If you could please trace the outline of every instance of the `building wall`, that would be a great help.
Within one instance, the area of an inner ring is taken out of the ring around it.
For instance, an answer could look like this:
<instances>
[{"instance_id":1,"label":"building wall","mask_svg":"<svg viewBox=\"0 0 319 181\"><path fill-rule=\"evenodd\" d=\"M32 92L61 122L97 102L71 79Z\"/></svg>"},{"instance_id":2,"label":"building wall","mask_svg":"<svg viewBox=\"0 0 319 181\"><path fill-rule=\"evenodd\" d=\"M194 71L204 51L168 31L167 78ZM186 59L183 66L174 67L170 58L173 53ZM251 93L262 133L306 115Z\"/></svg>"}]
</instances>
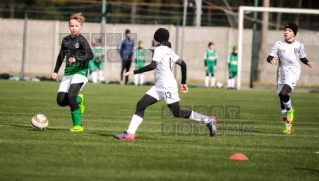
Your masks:
<instances>
[{"instance_id":1,"label":"building wall","mask_svg":"<svg viewBox=\"0 0 319 181\"><path fill-rule=\"evenodd\" d=\"M218 55L218 60L216 74L216 81L220 81L226 83L228 76L227 56L232 52L232 47L237 41L237 31L230 28L220 27L185 27L184 32L184 43L182 47L183 32L183 28L170 25L140 25L106 24L106 42L110 40L111 33L119 33L123 35L125 29L129 28L132 33L136 33L137 40L143 40L145 48L150 48L154 32L159 27L167 28L170 32L170 40L172 44L172 49L186 61L188 68L188 83L204 84L205 73L203 55L210 41L214 42ZM50 76L54 68L56 59L60 49L60 41L63 36L69 33L68 22L54 21L28 20L25 56L25 75L34 76ZM10 19L0 19L0 73L9 73L15 75L19 75L22 63L23 41L24 20ZM318 47L318 33L310 31L299 31L296 39L304 43L308 59L314 61L316 67L310 70L306 65L301 65L302 71L298 84L306 86L318 86L318 72L316 66L316 54ZM243 36L243 50L241 79L244 87L249 84L250 76L252 41L252 31L245 28ZM120 77L121 60L117 59L116 47L107 45L106 48L106 59L104 69L105 77L107 81L118 81ZM266 57L260 57L260 63L259 67L260 75L258 81L259 84L275 84L276 68L266 62ZM82 34L87 35L89 40L96 33L100 33L102 26L98 23L84 23L84 28ZM271 49L272 45L277 41L283 38L283 32L281 31L268 31L267 52ZM153 72L146 72L145 77L146 81L153 81ZM178 64L175 69L175 73L178 81L180 78L180 69ZM59 77L63 76L64 64L59 71ZM133 76L129 79L133 82ZM134 67L134 64L132 64L131 71Z\"/></svg>"}]
</instances>

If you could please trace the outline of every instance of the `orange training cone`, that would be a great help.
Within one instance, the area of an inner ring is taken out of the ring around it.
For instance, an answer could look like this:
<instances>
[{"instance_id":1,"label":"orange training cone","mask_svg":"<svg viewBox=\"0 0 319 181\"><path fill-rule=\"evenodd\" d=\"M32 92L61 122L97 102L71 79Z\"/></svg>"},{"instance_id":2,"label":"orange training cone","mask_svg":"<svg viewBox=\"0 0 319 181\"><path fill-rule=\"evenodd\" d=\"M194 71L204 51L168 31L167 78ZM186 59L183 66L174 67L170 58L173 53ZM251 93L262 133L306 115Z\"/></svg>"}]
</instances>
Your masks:
<instances>
[{"instance_id":1,"label":"orange training cone","mask_svg":"<svg viewBox=\"0 0 319 181\"><path fill-rule=\"evenodd\" d=\"M248 159L244 154L240 153L236 153L230 157L230 160L248 160Z\"/></svg>"}]
</instances>

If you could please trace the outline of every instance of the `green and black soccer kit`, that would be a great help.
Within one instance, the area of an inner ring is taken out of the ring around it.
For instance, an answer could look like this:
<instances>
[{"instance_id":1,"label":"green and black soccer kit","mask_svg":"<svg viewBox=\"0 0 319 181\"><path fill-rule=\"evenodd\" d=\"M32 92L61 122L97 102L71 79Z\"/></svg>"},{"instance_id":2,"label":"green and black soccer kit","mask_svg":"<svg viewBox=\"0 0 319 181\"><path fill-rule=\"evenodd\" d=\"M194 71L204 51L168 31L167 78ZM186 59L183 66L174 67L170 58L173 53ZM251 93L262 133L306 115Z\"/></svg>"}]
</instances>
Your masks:
<instances>
[{"instance_id":1,"label":"green and black soccer kit","mask_svg":"<svg viewBox=\"0 0 319 181\"><path fill-rule=\"evenodd\" d=\"M210 73L213 77L215 73L214 67L217 65L217 61L218 55L217 57L217 52L214 48L213 50L206 50L205 52L204 59L205 67L207 67L206 74L207 77Z\"/></svg>"},{"instance_id":2,"label":"green and black soccer kit","mask_svg":"<svg viewBox=\"0 0 319 181\"><path fill-rule=\"evenodd\" d=\"M135 57L136 69L140 69L140 68L144 67L145 63L146 50L139 47L140 48L137 48L135 52L135 56L133 57Z\"/></svg>"},{"instance_id":3,"label":"green and black soccer kit","mask_svg":"<svg viewBox=\"0 0 319 181\"><path fill-rule=\"evenodd\" d=\"M57 58L56 65L54 71L57 74L62 64L65 57L66 57L66 64L64 72L64 76L74 75L75 74L79 74L85 76L87 76L88 70L88 65L90 60L94 58L94 56L90 46L85 38L80 34L72 39L71 35L67 36L62 40L60 52ZM76 62L70 63L68 61L69 56L75 58Z\"/></svg>"},{"instance_id":4,"label":"green and black soccer kit","mask_svg":"<svg viewBox=\"0 0 319 181\"><path fill-rule=\"evenodd\" d=\"M66 63L64 72L64 76L61 82L57 96L57 102L59 106L70 106L73 123L75 125L80 125L80 112L78 104L82 101L78 94L82 86L85 82L86 77L88 72L88 65L90 60L94 58L94 56L90 46L86 39L80 34L73 38L69 35L62 40L60 52L57 59L54 71L57 74L62 64L64 59L66 58ZM67 59L71 57L75 58L76 61L70 64Z\"/></svg>"},{"instance_id":5,"label":"green and black soccer kit","mask_svg":"<svg viewBox=\"0 0 319 181\"><path fill-rule=\"evenodd\" d=\"M237 75L238 59L238 55L234 53L231 53L229 56L228 60L229 72L229 77L230 79L236 77Z\"/></svg>"}]
</instances>

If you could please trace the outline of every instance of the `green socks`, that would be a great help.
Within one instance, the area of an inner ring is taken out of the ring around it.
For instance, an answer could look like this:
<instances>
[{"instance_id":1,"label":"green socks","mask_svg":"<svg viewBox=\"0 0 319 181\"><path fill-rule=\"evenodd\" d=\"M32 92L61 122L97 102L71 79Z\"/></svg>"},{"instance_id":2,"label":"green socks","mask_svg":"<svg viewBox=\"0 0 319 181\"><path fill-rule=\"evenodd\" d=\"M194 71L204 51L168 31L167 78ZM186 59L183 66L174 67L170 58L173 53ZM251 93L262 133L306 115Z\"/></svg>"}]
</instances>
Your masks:
<instances>
[{"instance_id":1,"label":"green socks","mask_svg":"<svg viewBox=\"0 0 319 181\"><path fill-rule=\"evenodd\" d=\"M77 96L76 101L79 105L82 101L81 97Z\"/></svg>"},{"instance_id":2,"label":"green socks","mask_svg":"<svg viewBox=\"0 0 319 181\"><path fill-rule=\"evenodd\" d=\"M71 113L72 118L73 122L73 124L74 126L79 125L81 125L81 121L80 110L78 109L76 110L75 110L72 112Z\"/></svg>"}]
</instances>

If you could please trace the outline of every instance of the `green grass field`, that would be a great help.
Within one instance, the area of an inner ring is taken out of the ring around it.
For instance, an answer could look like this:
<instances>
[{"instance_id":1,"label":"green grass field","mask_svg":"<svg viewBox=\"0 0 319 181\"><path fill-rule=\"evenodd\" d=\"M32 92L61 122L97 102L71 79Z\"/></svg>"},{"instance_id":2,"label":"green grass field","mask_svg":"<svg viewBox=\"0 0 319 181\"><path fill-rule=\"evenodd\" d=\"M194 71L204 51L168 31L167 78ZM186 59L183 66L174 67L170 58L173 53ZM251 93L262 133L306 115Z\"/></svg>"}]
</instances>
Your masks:
<instances>
[{"instance_id":1,"label":"green grass field","mask_svg":"<svg viewBox=\"0 0 319 181\"><path fill-rule=\"evenodd\" d=\"M168 136L163 134L163 124L169 122L178 125L186 124L197 126L188 120L162 117L161 110L165 105L164 100L146 109L145 119L137 131L136 140L132 142L116 140L112 135L125 131L135 110L136 103L149 88L148 86L99 85L87 84L83 91L85 97L86 111L82 117L82 122L85 129L83 133L73 133L69 131L72 125L69 108L59 107L56 103L56 92L60 83L54 82L14 82L1 80L0 85L0 180L7 181L19 180L28 181L59 181L102 180L106 181L115 180L143 180L147 181L154 180L252 180L319 180L319 148L319 102L319 94L296 92L291 94L293 104L295 111L294 133L290 135L281 134L283 124L280 113L279 100L275 91L245 90L237 91L222 89L191 88L187 94L180 94L182 106L208 106L212 105L227 106L240 106L240 117L235 119L219 119L218 123L225 129L219 131L218 135L212 138L207 135L191 134L184 135L177 132ZM32 131L30 123L32 116L38 113L44 113L49 118L49 128L45 131ZM242 125L248 122L252 128L249 133L238 131L233 127L228 129L226 125ZM236 152L241 152L248 157L249 161L232 161L228 158Z\"/></svg>"}]
</instances>

